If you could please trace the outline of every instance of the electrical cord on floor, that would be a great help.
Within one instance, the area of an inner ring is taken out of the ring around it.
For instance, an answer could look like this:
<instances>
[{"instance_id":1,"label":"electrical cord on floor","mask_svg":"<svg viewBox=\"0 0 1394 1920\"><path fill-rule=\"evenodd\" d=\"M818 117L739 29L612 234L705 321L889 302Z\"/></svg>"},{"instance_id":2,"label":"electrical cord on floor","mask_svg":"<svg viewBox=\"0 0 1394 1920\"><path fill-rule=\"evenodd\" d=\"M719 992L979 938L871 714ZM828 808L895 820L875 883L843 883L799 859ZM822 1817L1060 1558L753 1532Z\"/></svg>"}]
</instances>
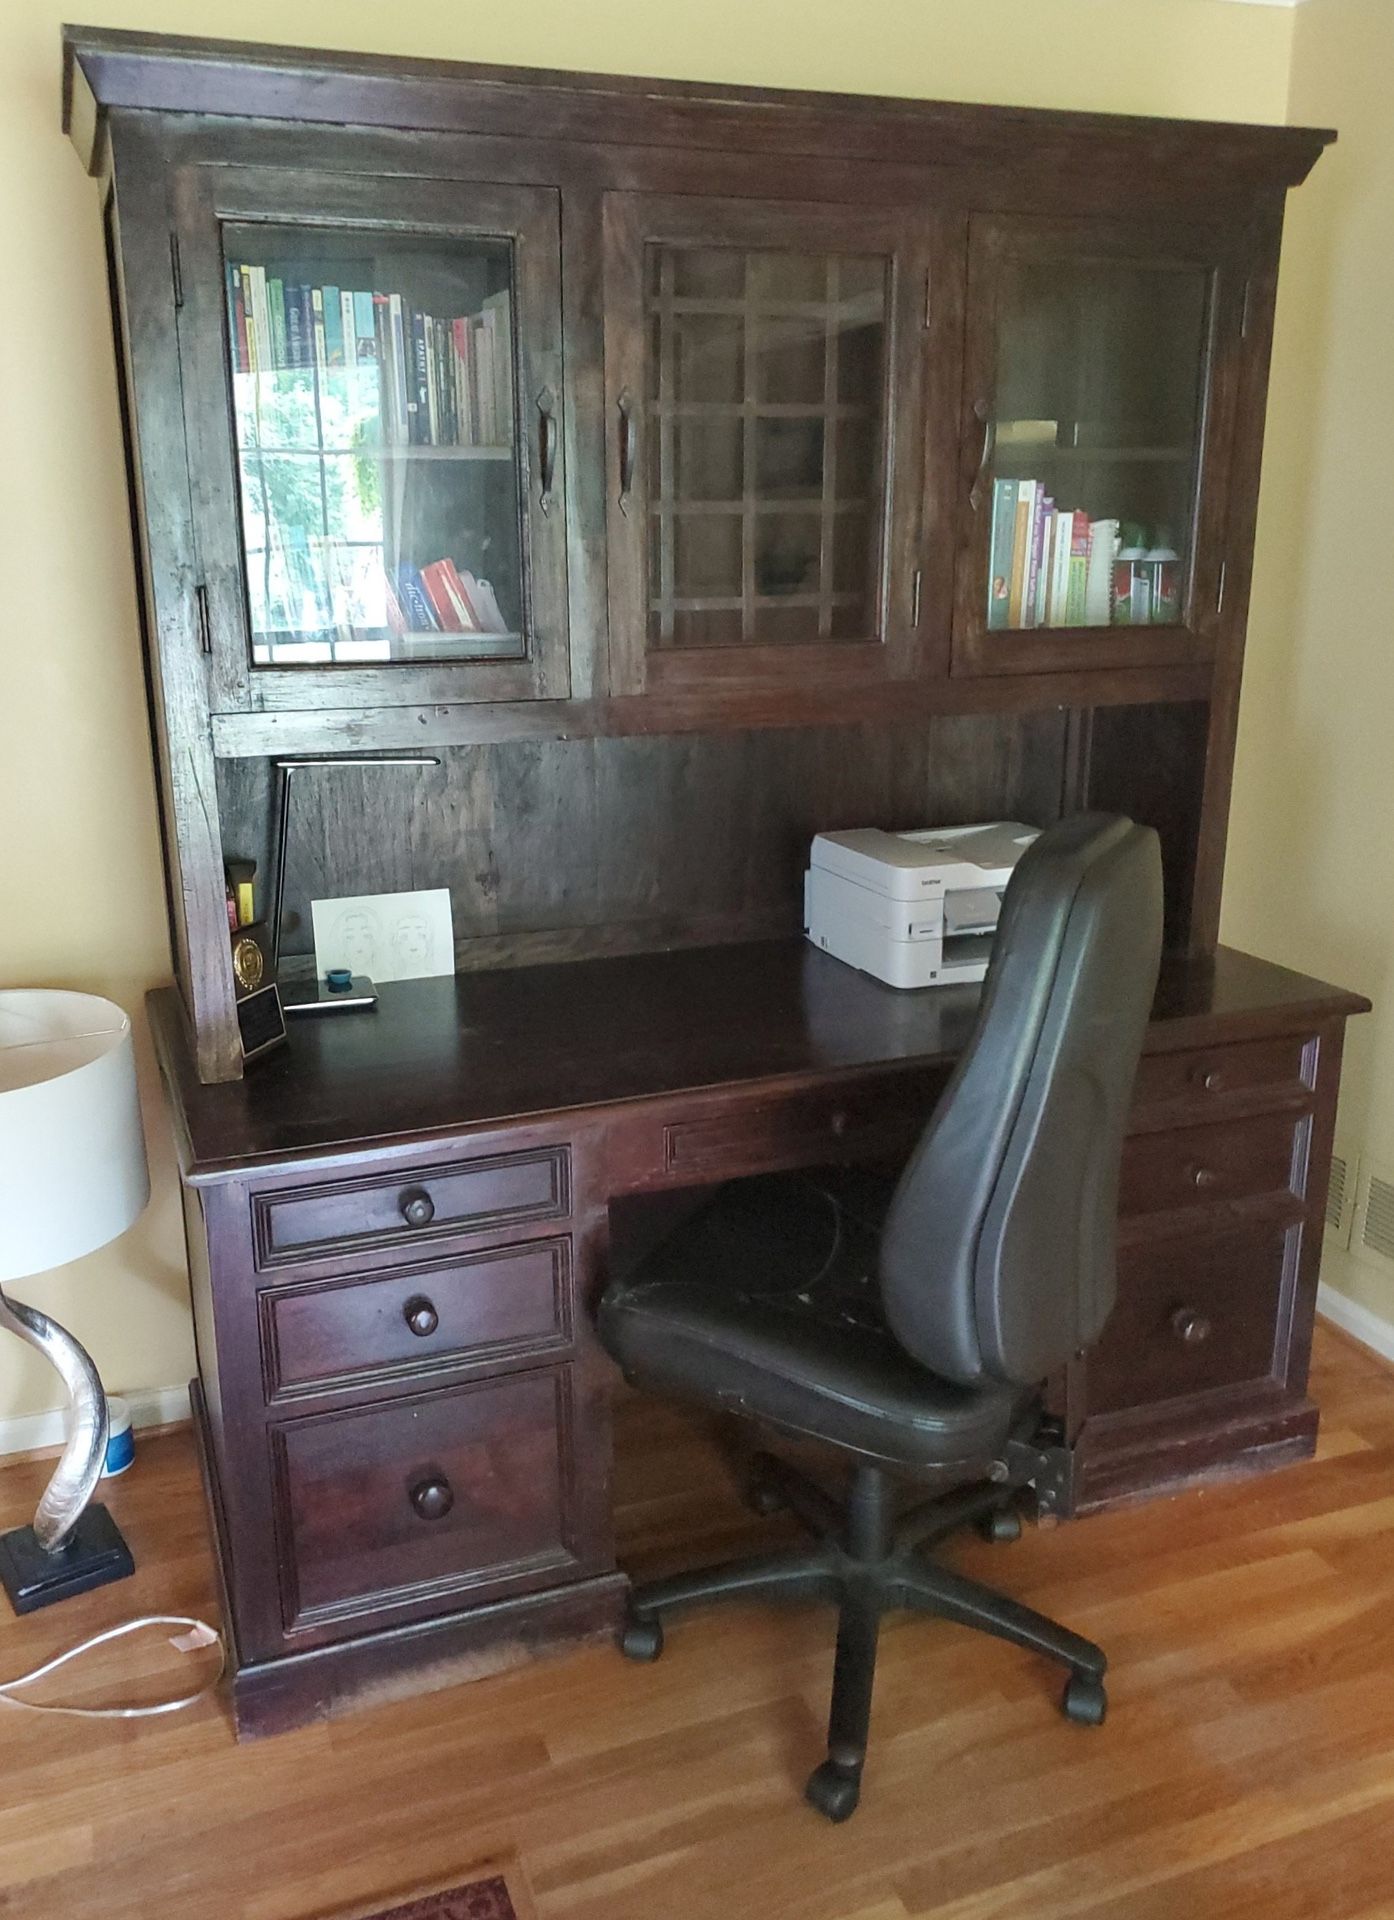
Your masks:
<instances>
[{"instance_id":1,"label":"electrical cord on floor","mask_svg":"<svg viewBox=\"0 0 1394 1920\"><path fill-rule=\"evenodd\" d=\"M226 1648L221 1635L205 1622L189 1616L155 1615L137 1617L108 1629L51 1658L33 1670L8 1681L0 1681L0 1704L35 1712L53 1713L88 1719L123 1720L149 1718L176 1712L193 1706L213 1692L221 1681L226 1665ZM147 1705L131 1707L83 1707L32 1701L15 1697L16 1690L32 1685L99 1646L151 1627L174 1626L188 1630L171 1638L170 1645L183 1654L216 1644L220 1652L216 1673L193 1693Z\"/></svg>"}]
</instances>

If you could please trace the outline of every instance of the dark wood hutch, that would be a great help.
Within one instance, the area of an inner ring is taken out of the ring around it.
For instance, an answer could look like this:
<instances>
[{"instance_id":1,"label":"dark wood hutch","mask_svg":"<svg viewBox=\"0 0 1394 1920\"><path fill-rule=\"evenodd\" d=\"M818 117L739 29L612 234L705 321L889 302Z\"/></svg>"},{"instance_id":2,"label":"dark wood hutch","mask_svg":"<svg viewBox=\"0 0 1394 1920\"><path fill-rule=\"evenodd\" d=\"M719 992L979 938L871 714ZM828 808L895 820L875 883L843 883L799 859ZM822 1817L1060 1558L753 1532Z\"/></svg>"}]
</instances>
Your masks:
<instances>
[{"instance_id":1,"label":"dark wood hutch","mask_svg":"<svg viewBox=\"0 0 1394 1920\"><path fill-rule=\"evenodd\" d=\"M1331 134L514 71L69 29L63 121L103 193L178 981L150 1004L180 1145L200 1363L196 1399L244 1729L289 1725L389 1671L432 1667L486 1643L536 1644L605 1626L623 1595L610 1541L608 1373L587 1319L633 1199L819 1158L903 1153L970 1028L975 989L897 995L801 942L801 872L812 832L1120 809L1160 829L1170 946L1137 1095L1123 1190L1119 1308L1102 1342L1055 1387L1076 1509L1310 1452L1317 1420L1305 1390L1343 1024L1362 1000L1215 946L1283 208ZM286 868L283 978L313 972L309 901L407 887L449 887L457 976L387 987L375 1014L297 1024L288 1047L242 1070L225 904L225 861L271 862L278 758L431 756L433 765L341 769L298 792Z\"/></svg>"}]
</instances>

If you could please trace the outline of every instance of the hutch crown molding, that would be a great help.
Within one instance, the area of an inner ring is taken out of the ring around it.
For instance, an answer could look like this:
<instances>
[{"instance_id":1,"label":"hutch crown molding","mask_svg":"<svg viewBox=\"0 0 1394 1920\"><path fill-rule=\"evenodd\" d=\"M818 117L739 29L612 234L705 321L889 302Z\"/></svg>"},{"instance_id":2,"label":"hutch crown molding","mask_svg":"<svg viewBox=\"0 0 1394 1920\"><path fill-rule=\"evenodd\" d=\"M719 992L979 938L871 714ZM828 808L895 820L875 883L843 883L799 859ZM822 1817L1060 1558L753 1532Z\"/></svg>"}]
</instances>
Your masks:
<instances>
[{"instance_id":1,"label":"hutch crown molding","mask_svg":"<svg viewBox=\"0 0 1394 1920\"><path fill-rule=\"evenodd\" d=\"M1055 1388L1074 1508L1310 1451L1317 1417L1304 1392L1343 1025L1361 1000L1215 947L1283 209L1332 134L670 83L321 53L72 28L64 36L64 124L103 194L178 987L152 995L152 1020L180 1140L200 1364L198 1404L243 1726L287 1725L375 1676L492 1642L529 1643L597 1628L621 1595L609 1535L608 1377L587 1310L645 1211L707 1181L808 1160L903 1153L970 1026L976 990L897 996L800 943L800 872L816 831L1115 809L1157 826L1164 846L1170 951L1137 1095L1122 1201L1119 1308L1104 1341ZM412 759L306 784L281 854L283 975L311 972L310 900L418 886L451 890L457 978L387 987L376 1014L306 1023L243 1074L224 865L252 862L269 901L279 758Z\"/></svg>"}]
</instances>

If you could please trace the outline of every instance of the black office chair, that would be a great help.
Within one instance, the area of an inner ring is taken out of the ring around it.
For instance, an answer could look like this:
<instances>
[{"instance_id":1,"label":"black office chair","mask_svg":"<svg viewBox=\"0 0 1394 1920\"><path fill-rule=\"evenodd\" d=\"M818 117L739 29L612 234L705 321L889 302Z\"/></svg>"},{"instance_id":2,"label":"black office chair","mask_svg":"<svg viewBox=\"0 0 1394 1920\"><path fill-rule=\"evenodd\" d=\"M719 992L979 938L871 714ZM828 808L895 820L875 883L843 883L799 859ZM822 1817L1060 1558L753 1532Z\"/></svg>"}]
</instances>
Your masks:
<instances>
[{"instance_id":1,"label":"black office chair","mask_svg":"<svg viewBox=\"0 0 1394 1920\"><path fill-rule=\"evenodd\" d=\"M1021 858L1006 892L975 1033L894 1189L853 1171L777 1176L730 1183L602 1297L598 1321L603 1342L633 1383L699 1400L838 1449L855 1464L846 1511L789 1464L759 1454L751 1493L761 1510L789 1509L818 1542L636 1587L621 1645L632 1659L656 1659L669 1611L705 1601L764 1597L835 1602L839 1614L827 1756L806 1785L812 1805L836 1821L855 1810L865 1756L880 1615L898 1607L943 1616L1059 1660L1070 1670L1062 1705L1068 1718L1096 1726L1106 1713L1104 1652L1064 1627L927 1559L925 1549L971 1520L992 1539L1017 1538L1016 1493L1030 1487L1041 1510L1061 1505L1065 1451L1042 1416L1041 1383L1100 1333L1114 1300L1118 1171L1130 1093L1156 983L1163 919L1158 837L1124 818L1088 815L1046 831ZM937 1495L895 1519L891 1474L938 1487Z\"/></svg>"}]
</instances>

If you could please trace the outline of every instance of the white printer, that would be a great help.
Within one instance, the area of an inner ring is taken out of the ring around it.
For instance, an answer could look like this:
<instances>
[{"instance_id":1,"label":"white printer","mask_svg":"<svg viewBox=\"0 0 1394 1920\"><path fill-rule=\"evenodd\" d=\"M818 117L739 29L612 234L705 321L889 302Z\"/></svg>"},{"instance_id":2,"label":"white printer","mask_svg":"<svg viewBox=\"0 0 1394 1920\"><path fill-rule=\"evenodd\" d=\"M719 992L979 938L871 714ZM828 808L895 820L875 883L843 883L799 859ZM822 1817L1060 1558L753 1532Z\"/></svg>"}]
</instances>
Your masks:
<instances>
[{"instance_id":1,"label":"white printer","mask_svg":"<svg viewBox=\"0 0 1394 1920\"><path fill-rule=\"evenodd\" d=\"M1015 864L1039 831L1016 821L899 833L868 829L820 834L814 839L805 880L805 931L814 945L895 987L916 988L953 982L978 982L985 976L1003 893Z\"/></svg>"}]
</instances>

